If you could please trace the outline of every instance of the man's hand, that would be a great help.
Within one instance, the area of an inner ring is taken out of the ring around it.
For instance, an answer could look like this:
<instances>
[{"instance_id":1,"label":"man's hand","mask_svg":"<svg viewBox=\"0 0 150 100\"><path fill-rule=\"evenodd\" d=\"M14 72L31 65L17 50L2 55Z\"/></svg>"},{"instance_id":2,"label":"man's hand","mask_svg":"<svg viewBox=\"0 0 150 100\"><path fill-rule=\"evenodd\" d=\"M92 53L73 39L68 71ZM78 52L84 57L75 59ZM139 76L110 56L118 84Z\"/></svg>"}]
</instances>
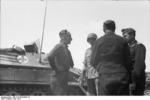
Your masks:
<instances>
[{"instance_id":1,"label":"man's hand","mask_svg":"<svg viewBox=\"0 0 150 100\"><path fill-rule=\"evenodd\" d=\"M84 77L80 76L79 81L79 85L81 85L82 87L84 79L82 78Z\"/></svg>"}]
</instances>

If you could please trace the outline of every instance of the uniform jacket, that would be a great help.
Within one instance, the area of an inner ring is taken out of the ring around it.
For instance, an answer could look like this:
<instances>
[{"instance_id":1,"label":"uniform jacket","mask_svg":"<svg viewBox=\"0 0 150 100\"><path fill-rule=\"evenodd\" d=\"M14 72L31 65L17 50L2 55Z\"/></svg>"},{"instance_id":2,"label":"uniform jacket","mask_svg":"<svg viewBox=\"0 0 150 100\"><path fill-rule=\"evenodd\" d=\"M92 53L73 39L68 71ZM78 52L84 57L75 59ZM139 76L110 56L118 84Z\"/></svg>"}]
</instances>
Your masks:
<instances>
[{"instance_id":1,"label":"uniform jacket","mask_svg":"<svg viewBox=\"0 0 150 100\"><path fill-rule=\"evenodd\" d=\"M100 74L105 74L122 73L128 73L128 72L130 73L132 69L131 64L130 53L129 48L127 43L123 38L119 36L114 33L107 34L98 39L96 42L92 52L91 65L95 66L99 73Z\"/></svg>"},{"instance_id":2,"label":"uniform jacket","mask_svg":"<svg viewBox=\"0 0 150 100\"><path fill-rule=\"evenodd\" d=\"M67 46L62 43L60 43L56 45L48 55L48 59L50 64L54 70L59 71L65 71L69 70L69 68L74 66L74 62L73 62L71 54Z\"/></svg>"},{"instance_id":3,"label":"uniform jacket","mask_svg":"<svg viewBox=\"0 0 150 100\"><path fill-rule=\"evenodd\" d=\"M138 79L143 79L141 78L145 77L145 66L146 68L145 61L146 49L144 45L140 43L135 40L136 41L134 41L130 44L129 44L132 61L132 64L133 68L132 75L133 81L136 81Z\"/></svg>"}]
</instances>

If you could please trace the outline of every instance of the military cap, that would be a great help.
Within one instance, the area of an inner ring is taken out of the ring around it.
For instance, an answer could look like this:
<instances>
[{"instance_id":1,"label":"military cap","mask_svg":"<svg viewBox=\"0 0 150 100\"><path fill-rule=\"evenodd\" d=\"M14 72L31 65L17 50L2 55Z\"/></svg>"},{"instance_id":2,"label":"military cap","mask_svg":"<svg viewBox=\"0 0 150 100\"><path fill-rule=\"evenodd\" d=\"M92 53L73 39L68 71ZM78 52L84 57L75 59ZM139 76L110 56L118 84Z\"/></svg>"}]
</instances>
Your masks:
<instances>
[{"instance_id":1,"label":"military cap","mask_svg":"<svg viewBox=\"0 0 150 100\"><path fill-rule=\"evenodd\" d=\"M95 33L92 33L88 34L88 35L87 39L91 38L95 38L96 40L97 36Z\"/></svg>"},{"instance_id":2,"label":"military cap","mask_svg":"<svg viewBox=\"0 0 150 100\"><path fill-rule=\"evenodd\" d=\"M134 35L135 36L136 31L132 28L125 28L121 30L123 35L124 34L126 33L130 35Z\"/></svg>"}]
</instances>

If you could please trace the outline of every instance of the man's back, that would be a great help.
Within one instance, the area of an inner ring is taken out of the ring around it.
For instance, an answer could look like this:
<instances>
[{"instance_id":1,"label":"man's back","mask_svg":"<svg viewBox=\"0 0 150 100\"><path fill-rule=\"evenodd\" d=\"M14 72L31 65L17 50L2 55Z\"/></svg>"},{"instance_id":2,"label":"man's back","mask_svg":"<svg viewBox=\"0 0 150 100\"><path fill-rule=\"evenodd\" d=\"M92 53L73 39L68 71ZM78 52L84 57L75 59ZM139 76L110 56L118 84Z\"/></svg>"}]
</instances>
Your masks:
<instances>
[{"instance_id":1,"label":"man's back","mask_svg":"<svg viewBox=\"0 0 150 100\"><path fill-rule=\"evenodd\" d=\"M121 37L115 34L115 32L116 26L114 21L112 20L108 20L103 23L103 30L105 34L105 35L98 39L94 47L92 52L93 52L91 59L91 65L93 65L97 70L99 74L99 83L98 90L99 95L128 95L129 93L129 87L130 65L130 53L127 42Z\"/></svg>"},{"instance_id":2,"label":"man's back","mask_svg":"<svg viewBox=\"0 0 150 100\"><path fill-rule=\"evenodd\" d=\"M92 60L91 63L92 63L94 67L95 66L99 73L126 73L127 71L126 66L127 68L126 62L127 64L127 58L128 60L129 54L126 52L129 52L127 43L126 42L123 38L119 36L114 34L114 33L111 34L107 34L98 39L93 50Z\"/></svg>"}]
</instances>

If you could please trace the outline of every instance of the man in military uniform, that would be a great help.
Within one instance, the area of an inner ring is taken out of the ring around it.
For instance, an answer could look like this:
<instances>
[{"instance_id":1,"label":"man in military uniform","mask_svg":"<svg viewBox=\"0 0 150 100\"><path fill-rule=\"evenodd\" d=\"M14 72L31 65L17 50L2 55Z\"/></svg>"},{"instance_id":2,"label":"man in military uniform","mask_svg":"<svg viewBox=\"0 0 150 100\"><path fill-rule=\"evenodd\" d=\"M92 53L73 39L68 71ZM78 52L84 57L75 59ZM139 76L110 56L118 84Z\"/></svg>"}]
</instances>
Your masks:
<instances>
[{"instance_id":1,"label":"man in military uniform","mask_svg":"<svg viewBox=\"0 0 150 100\"><path fill-rule=\"evenodd\" d=\"M97 70L99 74L99 95L128 95L129 93L129 74L131 69L130 64L130 53L128 45L126 41L121 37L115 34L115 28L116 30L115 23L113 20L108 20L104 22L103 26L103 30L105 34L105 35L99 38L96 42L92 52L91 65L95 67Z\"/></svg>"},{"instance_id":2,"label":"man in military uniform","mask_svg":"<svg viewBox=\"0 0 150 100\"><path fill-rule=\"evenodd\" d=\"M130 52L132 60L133 71L132 72L132 84L130 86L132 90L133 88L132 94L135 95L142 95L144 94L145 84L145 60L146 50L145 46L141 43L137 42L136 38L135 40L136 32L133 28L124 28L126 29L122 29L122 32L123 36L127 41L130 48Z\"/></svg>"},{"instance_id":3,"label":"man in military uniform","mask_svg":"<svg viewBox=\"0 0 150 100\"><path fill-rule=\"evenodd\" d=\"M51 66L55 72L55 76L54 76L51 84L51 88L54 95L68 95L68 81L69 69L74 66L74 65L71 54L68 48L68 44L70 44L72 40L70 32L66 30L62 30L59 34L61 40L59 41L61 42L57 44L48 55L48 57L47 57L49 62Z\"/></svg>"},{"instance_id":4,"label":"man in military uniform","mask_svg":"<svg viewBox=\"0 0 150 100\"><path fill-rule=\"evenodd\" d=\"M96 81L98 77L98 74L96 70L92 65L91 67L90 60L91 60L92 48L94 45L97 38L97 35L94 33L90 33L89 35L88 33L87 42L92 46L86 50L85 54L85 58L83 63L84 65L83 71L82 76L81 74L82 79L86 79L87 80L88 92L90 95L97 95L96 87L97 85L96 86Z\"/></svg>"}]
</instances>

